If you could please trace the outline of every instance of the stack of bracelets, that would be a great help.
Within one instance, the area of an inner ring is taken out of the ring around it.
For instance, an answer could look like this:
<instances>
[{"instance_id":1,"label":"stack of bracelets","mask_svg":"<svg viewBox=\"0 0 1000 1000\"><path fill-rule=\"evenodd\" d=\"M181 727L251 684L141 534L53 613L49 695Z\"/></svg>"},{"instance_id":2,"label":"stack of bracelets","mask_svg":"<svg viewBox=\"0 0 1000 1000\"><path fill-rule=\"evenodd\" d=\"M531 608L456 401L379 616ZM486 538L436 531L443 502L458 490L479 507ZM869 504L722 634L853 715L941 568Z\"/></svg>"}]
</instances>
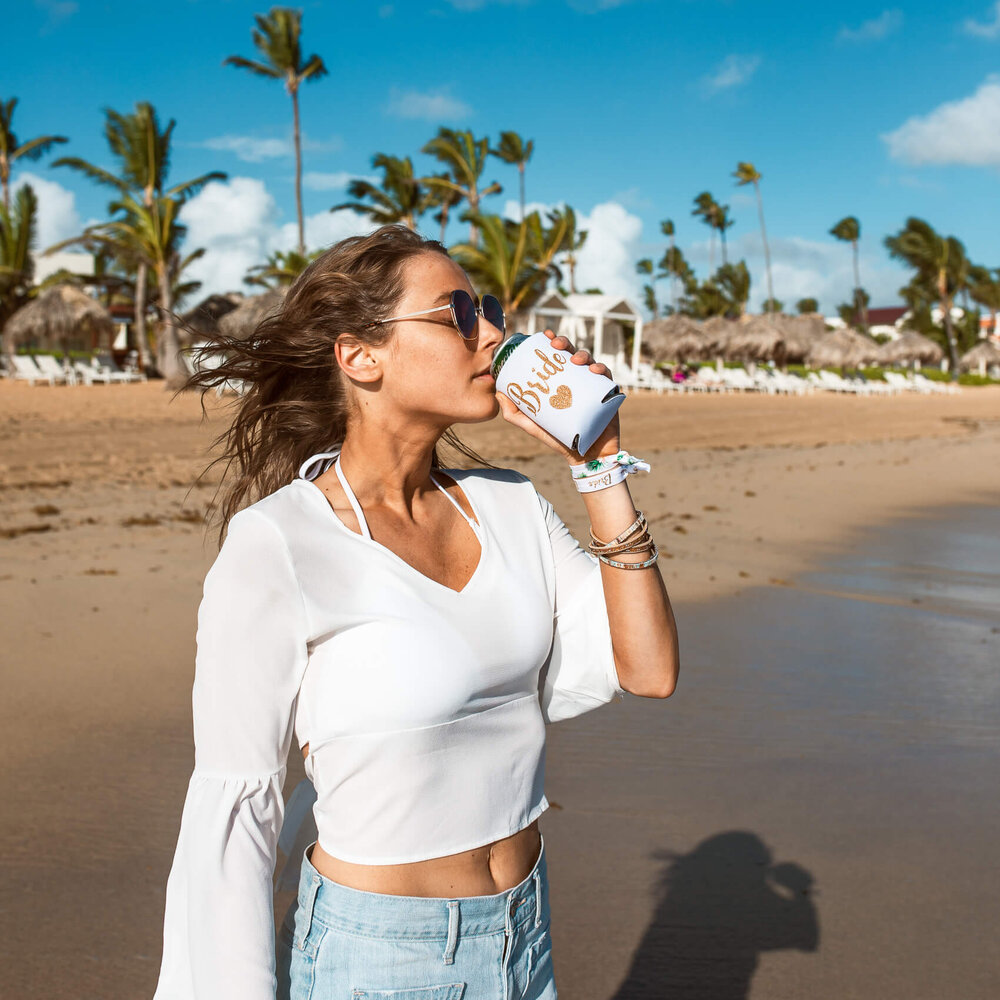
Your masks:
<instances>
[{"instance_id":1,"label":"stack of bracelets","mask_svg":"<svg viewBox=\"0 0 1000 1000\"><path fill-rule=\"evenodd\" d=\"M647 522L643 511L637 511L636 520L618 536L609 542L602 542L590 531L591 541L588 548L599 560L612 567L633 570L643 569L654 564L658 557L658 550L647 529ZM628 474L640 471L650 471L650 465L624 451L615 454L570 467L576 489L582 493L591 492L610 487L624 480ZM647 551L651 553L649 558L642 562L624 562L608 558L616 554Z\"/></svg>"}]
</instances>

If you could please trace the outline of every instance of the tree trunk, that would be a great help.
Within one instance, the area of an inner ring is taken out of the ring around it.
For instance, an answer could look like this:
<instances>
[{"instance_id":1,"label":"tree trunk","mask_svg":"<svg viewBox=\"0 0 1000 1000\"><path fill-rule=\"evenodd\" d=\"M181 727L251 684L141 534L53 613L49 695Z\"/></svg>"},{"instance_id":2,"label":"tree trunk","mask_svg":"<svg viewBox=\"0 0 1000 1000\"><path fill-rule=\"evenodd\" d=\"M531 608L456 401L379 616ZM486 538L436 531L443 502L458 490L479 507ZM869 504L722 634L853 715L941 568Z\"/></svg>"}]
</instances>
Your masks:
<instances>
[{"instance_id":1,"label":"tree trunk","mask_svg":"<svg viewBox=\"0 0 1000 1000\"><path fill-rule=\"evenodd\" d=\"M720 227L721 252L722 258L722 266L727 265L727 244L724 227Z\"/></svg>"},{"instance_id":2,"label":"tree trunk","mask_svg":"<svg viewBox=\"0 0 1000 1000\"><path fill-rule=\"evenodd\" d=\"M943 293L940 300L944 311L944 322L949 350L950 379L954 382L958 380L958 367L957 350L952 322L951 311L951 298Z\"/></svg>"},{"instance_id":3,"label":"tree trunk","mask_svg":"<svg viewBox=\"0 0 1000 1000\"><path fill-rule=\"evenodd\" d=\"M441 219L440 242L445 244L447 226L449 218L449 207L446 202L441 205Z\"/></svg>"},{"instance_id":4,"label":"tree trunk","mask_svg":"<svg viewBox=\"0 0 1000 1000\"><path fill-rule=\"evenodd\" d=\"M134 327L141 368L145 371L152 367L153 359L150 351L146 323L146 306L148 275L148 265L142 261L137 267L134 300Z\"/></svg>"},{"instance_id":5,"label":"tree trunk","mask_svg":"<svg viewBox=\"0 0 1000 1000\"><path fill-rule=\"evenodd\" d=\"M525 211L525 170L524 163L518 163L519 172L520 192L520 218L522 222L524 221Z\"/></svg>"},{"instance_id":6,"label":"tree trunk","mask_svg":"<svg viewBox=\"0 0 1000 1000\"><path fill-rule=\"evenodd\" d=\"M293 86L291 92L293 107L294 135L295 159L295 190L298 230L298 251L300 255L305 255L304 226L302 199L302 169L300 119L297 87Z\"/></svg>"},{"instance_id":7,"label":"tree trunk","mask_svg":"<svg viewBox=\"0 0 1000 1000\"><path fill-rule=\"evenodd\" d=\"M856 240L852 240L853 262L856 294L855 292L856 303L860 304L861 310L862 321L865 333L868 333L869 329L867 306L859 293L861 289L860 280L858 252L858 244Z\"/></svg>"},{"instance_id":8,"label":"tree trunk","mask_svg":"<svg viewBox=\"0 0 1000 1000\"><path fill-rule=\"evenodd\" d=\"M754 184L757 197L759 218L761 229L765 260L765 264L768 293L768 299L772 304L774 300L774 294L772 280L769 246L767 239L762 204L762 197L760 191L759 184L755 179Z\"/></svg>"},{"instance_id":9,"label":"tree trunk","mask_svg":"<svg viewBox=\"0 0 1000 1000\"><path fill-rule=\"evenodd\" d=\"M569 267L570 285L570 294L576 294L575 275L575 268L576 262L575 257L571 254L567 259L567 263Z\"/></svg>"},{"instance_id":10,"label":"tree trunk","mask_svg":"<svg viewBox=\"0 0 1000 1000\"><path fill-rule=\"evenodd\" d=\"M3 204L8 213L10 209L9 180L9 173L10 169L7 159L6 154L0 154L0 182L2 182Z\"/></svg>"},{"instance_id":11,"label":"tree trunk","mask_svg":"<svg viewBox=\"0 0 1000 1000\"><path fill-rule=\"evenodd\" d=\"M166 381L166 389L177 389L186 381L188 374L180 355L180 344L173 317L173 302L168 269L165 264L157 273L163 317L161 330L157 345L158 366Z\"/></svg>"}]
</instances>

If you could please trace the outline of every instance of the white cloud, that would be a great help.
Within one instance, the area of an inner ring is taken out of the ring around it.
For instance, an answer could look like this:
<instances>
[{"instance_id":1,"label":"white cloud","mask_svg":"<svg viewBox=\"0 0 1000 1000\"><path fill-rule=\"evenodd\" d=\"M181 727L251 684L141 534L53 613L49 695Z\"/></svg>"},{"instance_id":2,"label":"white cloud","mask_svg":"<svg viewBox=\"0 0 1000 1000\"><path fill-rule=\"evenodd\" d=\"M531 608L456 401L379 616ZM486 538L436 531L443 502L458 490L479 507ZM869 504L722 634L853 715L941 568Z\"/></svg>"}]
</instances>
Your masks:
<instances>
[{"instance_id":1,"label":"white cloud","mask_svg":"<svg viewBox=\"0 0 1000 1000\"><path fill-rule=\"evenodd\" d=\"M309 190L321 191L342 190L354 179L363 179L375 184L380 180L375 176L355 174L347 171L329 172L306 172L303 176L303 186Z\"/></svg>"},{"instance_id":2,"label":"white cloud","mask_svg":"<svg viewBox=\"0 0 1000 1000\"><path fill-rule=\"evenodd\" d=\"M970 166L1000 166L1000 74L990 74L972 96L942 104L924 116L914 116L893 131L881 136L893 158L912 164L950 164Z\"/></svg>"},{"instance_id":3,"label":"white cloud","mask_svg":"<svg viewBox=\"0 0 1000 1000\"><path fill-rule=\"evenodd\" d=\"M297 226L295 222L281 222L278 206L261 180L236 176L227 182L212 182L187 203L181 211L181 221L188 226L187 249L206 247L206 255L192 264L188 273L204 284L199 294L239 290L246 291L243 279L249 267L262 263L272 251L292 249L297 243ZM370 232L375 228L366 218L345 210L336 213L322 212L305 218L306 244L311 248L324 247L348 235Z\"/></svg>"},{"instance_id":4,"label":"white cloud","mask_svg":"<svg viewBox=\"0 0 1000 1000\"><path fill-rule=\"evenodd\" d=\"M900 29L904 20L902 11L898 9L887 9L876 18L870 19L863 22L855 28L842 27L838 33L837 39L841 41L856 42L862 42L879 40Z\"/></svg>"},{"instance_id":5,"label":"white cloud","mask_svg":"<svg viewBox=\"0 0 1000 1000\"><path fill-rule=\"evenodd\" d=\"M993 4L991 19L984 22L978 22L972 18L966 18L962 23L962 30L967 34L986 39L995 39L1000 36L1000 1Z\"/></svg>"},{"instance_id":6,"label":"white cloud","mask_svg":"<svg viewBox=\"0 0 1000 1000\"><path fill-rule=\"evenodd\" d=\"M730 54L723 59L714 72L702 78L703 89L709 95L747 83L759 67L761 60L758 55L750 55Z\"/></svg>"},{"instance_id":7,"label":"white cloud","mask_svg":"<svg viewBox=\"0 0 1000 1000\"><path fill-rule=\"evenodd\" d=\"M577 288L599 287L603 293L628 297L641 304L641 281L635 271L635 263L640 256L641 219L616 201L608 201L594 206L588 213L577 212L577 231L587 231L587 238L578 255L575 277ZM538 210L544 218L549 210L565 207L563 203L528 202L525 207L526 213ZM520 216L519 201L506 200L503 210L505 216L516 221ZM568 285L568 273L564 273L564 284Z\"/></svg>"},{"instance_id":8,"label":"white cloud","mask_svg":"<svg viewBox=\"0 0 1000 1000\"><path fill-rule=\"evenodd\" d=\"M219 152L227 152L235 154L240 161L256 163L269 159L291 157L294 153L294 146L292 137L280 138L226 134L221 136L213 137L191 145ZM341 140L335 136L324 142L313 141L304 134L301 139L303 151L328 151L341 148Z\"/></svg>"},{"instance_id":9,"label":"white cloud","mask_svg":"<svg viewBox=\"0 0 1000 1000\"><path fill-rule=\"evenodd\" d=\"M386 108L386 113L400 118L434 121L443 121L468 118L472 113L472 108L466 103L452 96L444 89L433 92L421 92L414 90L403 91L393 87Z\"/></svg>"},{"instance_id":10,"label":"white cloud","mask_svg":"<svg viewBox=\"0 0 1000 1000\"><path fill-rule=\"evenodd\" d=\"M822 242L794 236L771 238L769 242L775 296L784 303L786 311L794 311L795 303L803 297L815 297L826 314L832 314L838 304L849 300L854 283L850 244L837 241ZM874 306L889 305L899 302L898 289L907 282L907 272L866 251L866 243L862 237L859 264L862 284L870 294ZM750 311L759 311L768 291L762 243L758 233L747 233L729 242L727 256L729 261L745 260L751 274ZM681 248L702 281L708 274L710 253L708 239ZM716 268L722 262L717 240L714 254ZM660 284L661 298L665 298L666 282Z\"/></svg>"},{"instance_id":11,"label":"white cloud","mask_svg":"<svg viewBox=\"0 0 1000 1000\"><path fill-rule=\"evenodd\" d=\"M50 245L80 234L84 228L76 207L75 194L59 184L29 172L23 172L18 175L12 186L13 193L26 184L30 184L38 200L36 254L39 254Z\"/></svg>"}]
</instances>

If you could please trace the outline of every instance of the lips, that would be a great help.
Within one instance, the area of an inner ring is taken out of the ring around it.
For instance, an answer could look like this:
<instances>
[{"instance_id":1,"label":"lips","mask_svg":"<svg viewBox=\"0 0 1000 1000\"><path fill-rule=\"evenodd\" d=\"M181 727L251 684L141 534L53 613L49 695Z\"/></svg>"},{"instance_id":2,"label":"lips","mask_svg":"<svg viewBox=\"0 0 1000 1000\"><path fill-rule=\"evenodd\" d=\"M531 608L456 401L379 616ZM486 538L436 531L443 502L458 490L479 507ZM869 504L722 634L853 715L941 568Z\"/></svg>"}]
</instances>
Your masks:
<instances>
[{"instance_id":1,"label":"lips","mask_svg":"<svg viewBox=\"0 0 1000 1000\"><path fill-rule=\"evenodd\" d=\"M488 366L474 376L475 377L480 377L484 375L488 375L491 374L491 368L492 367Z\"/></svg>"}]
</instances>

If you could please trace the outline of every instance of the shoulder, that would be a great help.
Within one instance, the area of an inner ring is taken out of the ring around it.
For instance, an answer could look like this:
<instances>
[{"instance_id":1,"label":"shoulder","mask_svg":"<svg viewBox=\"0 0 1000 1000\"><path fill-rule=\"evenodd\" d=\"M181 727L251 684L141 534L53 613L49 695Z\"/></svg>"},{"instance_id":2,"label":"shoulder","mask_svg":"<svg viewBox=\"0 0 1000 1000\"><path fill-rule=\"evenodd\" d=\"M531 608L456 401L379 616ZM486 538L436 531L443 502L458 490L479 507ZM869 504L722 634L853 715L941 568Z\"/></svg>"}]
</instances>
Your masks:
<instances>
[{"instance_id":1,"label":"shoulder","mask_svg":"<svg viewBox=\"0 0 1000 1000\"><path fill-rule=\"evenodd\" d=\"M229 519L226 539L239 537L258 540L265 539L272 545L287 548L297 526L301 526L307 513L314 509L303 485L305 481L293 481L240 510Z\"/></svg>"}]
</instances>

